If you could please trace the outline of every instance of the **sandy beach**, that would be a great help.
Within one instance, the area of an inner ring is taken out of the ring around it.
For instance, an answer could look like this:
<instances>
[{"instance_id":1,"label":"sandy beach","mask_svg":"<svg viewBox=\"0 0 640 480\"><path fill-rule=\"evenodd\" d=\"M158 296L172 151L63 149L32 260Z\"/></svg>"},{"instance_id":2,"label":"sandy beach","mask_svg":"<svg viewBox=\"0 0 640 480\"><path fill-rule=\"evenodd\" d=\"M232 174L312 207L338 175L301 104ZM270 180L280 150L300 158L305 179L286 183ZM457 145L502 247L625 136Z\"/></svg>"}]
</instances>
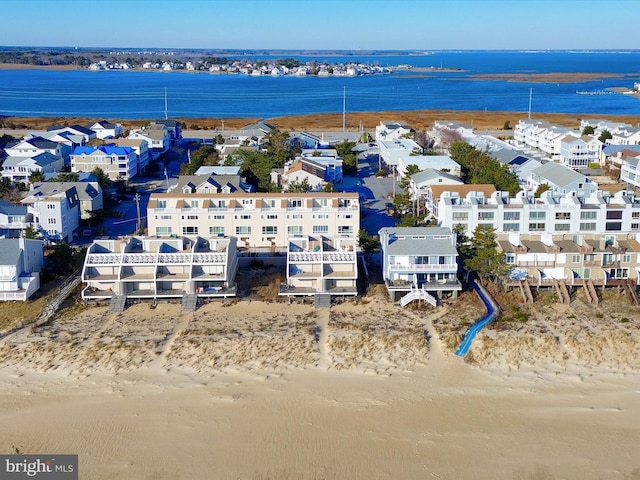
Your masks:
<instances>
[{"instance_id":1,"label":"sandy beach","mask_svg":"<svg viewBox=\"0 0 640 480\"><path fill-rule=\"evenodd\" d=\"M178 304L134 305L122 313L109 313L105 307L90 307L74 315L63 315L39 331L24 330L0 340L0 452L80 454L80 479L352 479L365 478L574 479L640 479L640 387L640 359L637 311L620 307L620 297L606 300L616 314L605 318L606 304L594 311L577 300L572 306L538 304L528 322L503 322L481 334L466 360L454 356L452 347L482 308L472 293L464 293L459 302L434 309L401 309L377 294L319 311L308 305L249 301L207 304L194 313L181 313Z\"/></svg>"}]
</instances>

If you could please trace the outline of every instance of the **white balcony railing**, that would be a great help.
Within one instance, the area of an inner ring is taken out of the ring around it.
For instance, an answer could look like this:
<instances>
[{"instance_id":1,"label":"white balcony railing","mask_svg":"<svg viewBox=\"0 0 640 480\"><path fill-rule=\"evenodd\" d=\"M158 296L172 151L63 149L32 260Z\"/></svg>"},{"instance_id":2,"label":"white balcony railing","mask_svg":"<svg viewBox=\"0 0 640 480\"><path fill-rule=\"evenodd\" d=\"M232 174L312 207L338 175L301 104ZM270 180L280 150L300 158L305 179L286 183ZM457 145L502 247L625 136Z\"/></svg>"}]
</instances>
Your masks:
<instances>
[{"instance_id":1,"label":"white balcony railing","mask_svg":"<svg viewBox=\"0 0 640 480\"><path fill-rule=\"evenodd\" d=\"M389 271L418 271L422 272L435 271L457 271L458 267L457 264L393 264L389 266Z\"/></svg>"}]
</instances>

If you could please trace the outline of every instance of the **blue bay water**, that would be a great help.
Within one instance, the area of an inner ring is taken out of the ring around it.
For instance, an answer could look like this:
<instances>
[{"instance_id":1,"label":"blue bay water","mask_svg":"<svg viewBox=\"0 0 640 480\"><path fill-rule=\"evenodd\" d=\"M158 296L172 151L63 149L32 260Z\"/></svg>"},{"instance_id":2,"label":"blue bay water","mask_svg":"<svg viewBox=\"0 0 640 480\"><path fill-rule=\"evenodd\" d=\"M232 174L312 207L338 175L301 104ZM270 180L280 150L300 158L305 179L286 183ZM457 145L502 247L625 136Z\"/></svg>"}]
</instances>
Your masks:
<instances>
[{"instance_id":1,"label":"blue bay water","mask_svg":"<svg viewBox=\"0 0 640 480\"><path fill-rule=\"evenodd\" d=\"M632 87L634 82L640 81L640 51L618 52L475 52L434 52L428 55L312 56L295 57L303 61L312 60L336 63L357 61L385 66L410 65L414 67L459 68L461 72L401 70L388 75L331 78L250 76L184 72L110 71L105 72L29 70L0 70L0 115L17 116L83 116L113 118L155 118L164 116L166 88L169 117L255 117L268 118L276 116L342 112L344 99L347 113L361 111L389 111L435 109L526 112L529 107L529 95L532 88L532 112L537 113L553 112L581 114L640 115L640 100L626 95L577 95L577 90L598 91L611 87ZM606 77L597 80L566 83L513 82L501 80L475 79L474 74L503 74L566 73L608 73Z\"/></svg>"}]
</instances>

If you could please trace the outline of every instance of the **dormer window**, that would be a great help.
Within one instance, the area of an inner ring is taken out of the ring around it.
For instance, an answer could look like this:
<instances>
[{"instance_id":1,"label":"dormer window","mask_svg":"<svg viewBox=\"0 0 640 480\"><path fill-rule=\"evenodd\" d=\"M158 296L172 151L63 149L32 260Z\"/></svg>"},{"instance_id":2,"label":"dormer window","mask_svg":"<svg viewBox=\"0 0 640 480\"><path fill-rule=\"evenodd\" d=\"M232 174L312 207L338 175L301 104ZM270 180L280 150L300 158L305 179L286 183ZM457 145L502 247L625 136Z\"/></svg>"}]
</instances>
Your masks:
<instances>
[{"instance_id":1,"label":"dormer window","mask_svg":"<svg viewBox=\"0 0 640 480\"><path fill-rule=\"evenodd\" d=\"M231 193L231 188L227 185L226 185L222 188L221 192L226 194Z\"/></svg>"}]
</instances>

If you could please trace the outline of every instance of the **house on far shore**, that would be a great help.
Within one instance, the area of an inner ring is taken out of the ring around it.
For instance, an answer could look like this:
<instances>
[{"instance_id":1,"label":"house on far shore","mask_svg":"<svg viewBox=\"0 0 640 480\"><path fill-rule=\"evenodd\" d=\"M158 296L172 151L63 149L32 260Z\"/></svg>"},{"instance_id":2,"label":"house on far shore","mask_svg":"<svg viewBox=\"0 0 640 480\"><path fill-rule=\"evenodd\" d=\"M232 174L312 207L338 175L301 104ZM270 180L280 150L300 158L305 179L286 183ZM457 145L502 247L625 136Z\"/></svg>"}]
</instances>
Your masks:
<instances>
[{"instance_id":1,"label":"house on far shore","mask_svg":"<svg viewBox=\"0 0 640 480\"><path fill-rule=\"evenodd\" d=\"M457 277L458 267L458 252L456 246L456 235L449 228L431 227L384 227L379 232L381 248L383 278L388 292L392 301L399 301L402 307L415 300L423 300L435 306L437 302L436 297L441 298L447 294L455 298L462 287Z\"/></svg>"},{"instance_id":2,"label":"house on far shore","mask_svg":"<svg viewBox=\"0 0 640 480\"><path fill-rule=\"evenodd\" d=\"M44 244L42 240L22 238L2 238L0 242L0 301L27 301L40 287L40 275L44 262Z\"/></svg>"}]
</instances>

